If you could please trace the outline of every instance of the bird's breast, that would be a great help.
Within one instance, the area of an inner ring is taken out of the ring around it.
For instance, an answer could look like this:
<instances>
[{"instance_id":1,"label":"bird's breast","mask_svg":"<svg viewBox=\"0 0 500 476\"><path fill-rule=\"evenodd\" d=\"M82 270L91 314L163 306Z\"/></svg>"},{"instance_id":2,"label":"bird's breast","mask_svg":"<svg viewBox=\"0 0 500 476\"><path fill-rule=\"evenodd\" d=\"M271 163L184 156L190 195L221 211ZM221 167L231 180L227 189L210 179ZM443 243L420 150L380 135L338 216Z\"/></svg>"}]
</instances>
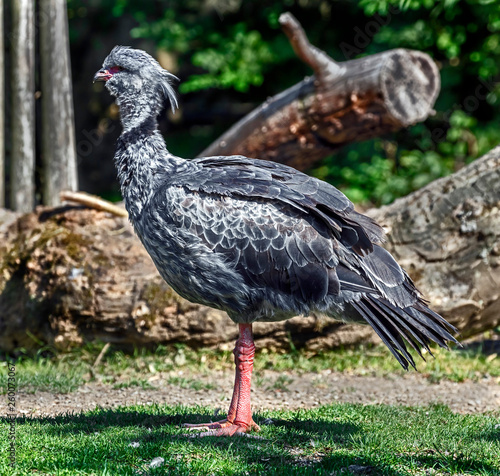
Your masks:
<instances>
[{"instance_id":1,"label":"bird's breast","mask_svg":"<svg viewBox=\"0 0 500 476\"><path fill-rule=\"evenodd\" d=\"M157 210L151 211L146 207L138 221L134 225L136 232L163 279L181 296L190 301L227 311L239 306L236 301L242 303L246 301L246 285L236 271L229 266L223 256L215 253L175 219L167 214L160 215Z\"/></svg>"}]
</instances>

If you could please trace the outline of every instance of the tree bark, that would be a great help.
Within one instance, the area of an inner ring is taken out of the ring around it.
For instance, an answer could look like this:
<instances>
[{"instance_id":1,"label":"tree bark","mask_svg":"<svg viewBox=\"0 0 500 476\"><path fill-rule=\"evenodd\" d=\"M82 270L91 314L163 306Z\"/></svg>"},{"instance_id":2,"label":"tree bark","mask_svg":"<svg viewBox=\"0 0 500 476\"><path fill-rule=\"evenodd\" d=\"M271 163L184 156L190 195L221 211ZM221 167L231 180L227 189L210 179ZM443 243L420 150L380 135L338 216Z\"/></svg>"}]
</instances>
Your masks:
<instances>
[{"instance_id":1,"label":"tree bark","mask_svg":"<svg viewBox=\"0 0 500 476\"><path fill-rule=\"evenodd\" d=\"M42 151L43 169L42 173L43 185L43 204L53 206L60 204L60 191L65 190L77 191L77 169L71 77L67 17L67 6L65 0L41 0L39 13L40 19L40 33L42 108Z\"/></svg>"},{"instance_id":2,"label":"tree bark","mask_svg":"<svg viewBox=\"0 0 500 476\"><path fill-rule=\"evenodd\" d=\"M347 144L379 136L424 120L434 112L432 108L440 89L440 78L438 68L429 56L422 52L398 49L341 63L337 63L323 52L309 43L303 29L293 16L287 13L280 16L280 21L298 57L312 68L315 74L267 101L236 124L199 155L204 156L237 154L280 162L302 170Z\"/></svg>"},{"instance_id":3,"label":"tree bark","mask_svg":"<svg viewBox=\"0 0 500 476\"><path fill-rule=\"evenodd\" d=\"M500 326L500 146L451 176L437 180L425 187L380 209L372 210L369 214L388 229L388 241L386 247L418 283L426 297L441 314L460 329L464 337Z\"/></svg>"},{"instance_id":4,"label":"tree bark","mask_svg":"<svg viewBox=\"0 0 500 476\"><path fill-rule=\"evenodd\" d=\"M10 351L20 347L37 349L43 342L63 350L96 339L126 347L184 342L192 346L214 346L233 341L237 335L237 328L224 313L182 300L163 282L126 219L104 212L75 206L56 209L41 209L36 213L23 215L8 226L1 227L0 268L0 349ZM438 180L424 188L379 210L368 212L388 229L388 248L406 268L434 309L441 313L467 337L500 326L500 146L452 176ZM378 342L377 338L368 326L347 325L320 317L297 317L281 323L256 323L255 336L258 348L289 348L291 344L315 350L364 342Z\"/></svg>"},{"instance_id":5,"label":"tree bark","mask_svg":"<svg viewBox=\"0 0 500 476\"><path fill-rule=\"evenodd\" d=\"M12 103L11 109L12 113L11 128L12 134L11 147L11 185L10 189L11 207L15 211L28 212L33 210L35 198L34 172L35 168L35 96L35 79L34 66L35 62L34 47L34 0L12 0L12 33L8 37L11 43L11 60L12 70L11 81Z\"/></svg>"}]
</instances>

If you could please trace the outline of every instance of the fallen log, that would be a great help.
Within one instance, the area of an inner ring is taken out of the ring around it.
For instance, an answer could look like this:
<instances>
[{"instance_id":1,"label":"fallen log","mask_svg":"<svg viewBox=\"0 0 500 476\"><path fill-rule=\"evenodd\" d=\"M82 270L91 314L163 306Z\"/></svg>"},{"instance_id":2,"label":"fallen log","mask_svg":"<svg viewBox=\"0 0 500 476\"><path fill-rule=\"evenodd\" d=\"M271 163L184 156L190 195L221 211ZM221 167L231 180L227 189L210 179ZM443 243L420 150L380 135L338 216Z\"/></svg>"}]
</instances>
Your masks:
<instances>
[{"instance_id":1,"label":"fallen log","mask_svg":"<svg viewBox=\"0 0 500 476\"><path fill-rule=\"evenodd\" d=\"M285 13L280 18L280 22L298 57L313 69L315 74L270 99L242 119L200 154L202 156L239 154L283 163L302 170L308 169L317 161L329 155L350 142L365 140L404 128L426 119L433 112L433 106L440 90L440 79L438 67L428 55L419 51L397 49L340 63L336 62L325 53L309 43L301 26L291 14Z\"/></svg>"},{"instance_id":2,"label":"fallen log","mask_svg":"<svg viewBox=\"0 0 500 476\"><path fill-rule=\"evenodd\" d=\"M425 187L380 209L371 210L368 214L387 227L388 239L386 247L417 282L427 298L442 315L460 329L464 338L500 326L500 147L496 147L486 155L452 175L437 180Z\"/></svg>"},{"instance_id":3,"label":"fallen log","mask_svg":"<svg viewBox=\"0 0 500 476\"><path fill-rule=\"evenodd\" d=\"M31 349L47 344L58 349L68 349L88 341L99 340L125 347L183 342L193 347L224 345L237 337L237 329L224 313L183 300L163 282L125 217L80 206L69 206L61 208L39 208L37 212L21 216L0 229L0 350L13 351L21 347ZM418 191L387 206L369 213L388 229L388 248L406 268L435 310L441 313L467 337L500 326L500 167L500 146L485 156L451 176L436 181ZM347 325L317 316L299 317L280 323L258 323L254 329L258 348L288 349L291 344L315 350L378 340L368 326Z\"/></svg>"}]
</instances>

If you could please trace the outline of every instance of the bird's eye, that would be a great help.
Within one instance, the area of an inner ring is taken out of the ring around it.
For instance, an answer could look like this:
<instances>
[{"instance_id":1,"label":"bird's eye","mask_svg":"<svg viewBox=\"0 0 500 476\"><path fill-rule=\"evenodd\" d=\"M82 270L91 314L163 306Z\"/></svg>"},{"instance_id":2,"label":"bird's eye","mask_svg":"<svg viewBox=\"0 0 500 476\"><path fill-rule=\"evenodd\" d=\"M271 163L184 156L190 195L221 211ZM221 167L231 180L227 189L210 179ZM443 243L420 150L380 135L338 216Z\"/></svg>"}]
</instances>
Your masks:
<instances>
[{"instance_id":1,"label":"bird's eye","mask_svg":"<svg viewBox=\"0 0 500 476\"><path fill-rule=\"evenodd\" d=\"M114 66L110 68L109 69L108 71L112 74L114 74L118 72L123 71L126 69L121 66Z\"/></svg>"}]
</instances>

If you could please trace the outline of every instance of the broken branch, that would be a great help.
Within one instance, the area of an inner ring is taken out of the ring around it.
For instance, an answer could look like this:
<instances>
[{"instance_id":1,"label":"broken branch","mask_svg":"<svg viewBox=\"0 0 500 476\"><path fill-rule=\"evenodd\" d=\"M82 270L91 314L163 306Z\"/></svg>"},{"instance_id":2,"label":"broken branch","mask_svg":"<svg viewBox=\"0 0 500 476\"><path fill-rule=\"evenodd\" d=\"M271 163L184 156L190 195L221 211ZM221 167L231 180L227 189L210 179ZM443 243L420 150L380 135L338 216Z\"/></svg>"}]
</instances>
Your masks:
<instances>
[{"instance_id":1,"label":"broken branch","mask_svg":"<svg viewBox=\"0 0 500 476\"><path fill-rule=\"evenodd\" d=\"M94 209L111 213L117 216L128 217L127 211L123 208L119 207L108 201L94 195L83 192L62 191L60 194L61 201L68 201L81 204Z\"/></svg>"}]
</instances>

